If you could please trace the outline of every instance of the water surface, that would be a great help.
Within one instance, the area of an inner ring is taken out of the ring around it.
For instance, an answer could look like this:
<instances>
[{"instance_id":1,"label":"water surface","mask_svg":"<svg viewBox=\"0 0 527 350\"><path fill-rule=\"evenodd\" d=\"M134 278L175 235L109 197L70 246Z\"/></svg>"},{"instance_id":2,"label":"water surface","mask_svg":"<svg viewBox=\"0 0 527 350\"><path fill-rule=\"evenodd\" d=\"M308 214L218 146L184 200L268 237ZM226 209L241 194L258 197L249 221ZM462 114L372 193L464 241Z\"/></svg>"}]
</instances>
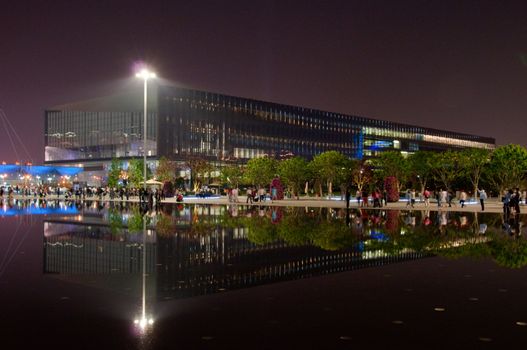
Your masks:
<instances>
[{"instance_id":1,"label":"water surface","mask_svg":"<svg viewBox=\"0 0 527 350\"><path fill-rule=\"evenodd\" d=\"M228 347L285 348L303 345L318 348L334 348L356 346L382 347L388 345L442 347L455 344L476 347L489 345L498 347L526 340L526 310L525 303L527 251L524 235L525 216L505 218L498 214L381 210L349 210L341 209L191 205L167 205L146 211L136 205L112 205L95 202L75 203L30 201L3 203L0 240L0 287L5 317L0 321L7 332L6 342L25 348L37 340L42 344L56 347L149 348L213 348Z\"/></svg>"}]
</instances>

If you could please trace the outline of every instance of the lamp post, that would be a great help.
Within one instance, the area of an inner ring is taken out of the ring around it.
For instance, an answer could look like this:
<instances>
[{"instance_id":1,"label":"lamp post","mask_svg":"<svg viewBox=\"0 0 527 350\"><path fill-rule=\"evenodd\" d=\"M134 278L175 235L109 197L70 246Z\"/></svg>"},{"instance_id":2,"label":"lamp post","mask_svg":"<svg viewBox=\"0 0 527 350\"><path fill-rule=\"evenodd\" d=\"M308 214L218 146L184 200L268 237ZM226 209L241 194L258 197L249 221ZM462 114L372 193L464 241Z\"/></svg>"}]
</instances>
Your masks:
<instances>
[{"instance_id":1,"label":"lamp post","mask_svg":"<svg viewBox=\"0 0 527 350\"><path fill-rule=\"evenodd\" d=\"M144 80L144 97L143 142L143 184L144 196L146 196L147 161L147 90L148 80L151 79L156 78L156 74L146 69L142 69L140 72L136 73L136 77ZM138 325L143 332L147 326L153 324L153 319L148 319L146 315L146 242L147 228L146 226L147 216L146 212L143 216L143 223L142 270L142 311L140 320L135 320L134 323Z\"/></svg>"},{"instance_id":2,"label":"lamp post","mask_svg":"<svg viewBox=\"0 0 527 350\"><path fill-rule=\"evenodd\" d=\"M137 78L143 79L144 83L144 105L143 136L143 159L144 163L143 168L143 176L144 174L143 182L143 186L144 192L146 195L146 188L147 166L147 149L146 151L147 145L147 85L149 79L157 78L155 72L151 72L147 69L143 69L139 72L135 74Z\"/></svg>"}]
</instances>

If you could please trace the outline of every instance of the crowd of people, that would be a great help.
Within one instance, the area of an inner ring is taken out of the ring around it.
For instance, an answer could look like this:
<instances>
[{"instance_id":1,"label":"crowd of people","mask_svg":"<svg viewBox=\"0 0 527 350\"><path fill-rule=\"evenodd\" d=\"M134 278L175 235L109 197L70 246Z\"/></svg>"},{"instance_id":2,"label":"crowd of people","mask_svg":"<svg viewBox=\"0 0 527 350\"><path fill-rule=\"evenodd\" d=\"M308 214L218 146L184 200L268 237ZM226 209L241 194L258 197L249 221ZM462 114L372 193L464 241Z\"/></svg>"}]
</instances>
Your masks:
<instances>
[{"instance_id":1,"label":"crowd of people","mask_svg":"<svg viewBox=\"0 0 527 350\"><path fill-rule=\"evenodd\" d=\"M82 187L70 188L47 186L17 186L0 186L0 197L5 197L12 198L16 195L26 198L52 198L71 200L91 200L95 199L100 200L129 200L132 198L138 198L140 202L159 203L165 199L163 191L155 188L127 188L123 187L119 188L105 187Z\"/></svg>"},{"instance_id":2,"label":"crowd of people","mask_svg":"<svg viewBox=\"0 0 527 350\"><path fill-rule=\"evenodd\" d=\"M69 188L38 185L40 186L0 186L0 198L19 196L26 198L45 198L49 197L70 200L84 200L88 199L128 201L132 199L151 204L161 203L165 198L164 192L157 188L132 188L122 187L118 188L106 187L79 187ZM462 190L457 191L442 189L432 191L428 189L419 192L411 187L404 192L404 198L407 207L413 208L419 203L426 208L431 205L431 200L435 200L436 205L440 208L455 207L459 206L464 209L470 198L478 199L482 211L486 210L485 205L488 195L484 189L478 189L476 194ZM512 214L520 214L520 204L527 204L527 191L517 188L504 191L499 198L503 205L503 213L508 217ZM388 205L388 196L386 190L381 191L377 188L370 192L365 189L355 191L355 199L358 207L367 207L380 208ZM245 204L259 203L269 200L273 202L278 199L277 189L273 187L269 188L269 193L265 187L247 187ZM239 203L239 188L229 188L225 190L229 203ZM348 208L352 202L351 190L346 190L344 197ZM183 193L178 190L174 196L177 202L183 202Z\"/></svg>"}]
</instances>

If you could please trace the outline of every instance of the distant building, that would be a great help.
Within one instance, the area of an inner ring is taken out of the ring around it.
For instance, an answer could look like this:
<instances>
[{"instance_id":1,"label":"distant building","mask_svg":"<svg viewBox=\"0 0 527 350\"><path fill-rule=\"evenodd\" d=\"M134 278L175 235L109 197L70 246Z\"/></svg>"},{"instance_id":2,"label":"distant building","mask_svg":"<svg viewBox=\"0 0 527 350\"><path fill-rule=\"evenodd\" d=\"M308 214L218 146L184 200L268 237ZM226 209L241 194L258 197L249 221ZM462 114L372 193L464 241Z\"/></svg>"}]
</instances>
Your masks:
<instances>
[{"instance_id":1,"label":"distant building","mask_svg":"<svg viewBox=\"0 0 527 350\"><path fill-rule=\"evenodd\" d=\"M68 181L76 176L83 171L82 167L61 166L45 165L44 166L38 165L26 164L22 165L17 163L15 164L0 164L0 186L10 186L31 187L42 184L52 184L50 183L58 184L67 179Z\"/></svg>"},{"instance_id":2,"label":"distant building","mask_svg":"<svg viewBox=\"0 0 527 350\"><path fill-rule=\"evenodd\" d=\"M492 138L440 130L317 110L181 88L164 86L152 87L149 97L147 141L147 156L152 162L163 156L178 161L183 161L197 157L216 162L245 162L251 158L263 156L282 158L299 155L308 159L325 151L336 150L350 157L359 159L374 157L385 150L400 150L403 154L422 150L443 151L448 149L477 148L493 149L496 141ZM45 163L50 164L72 164L81 165L95 176L100 177L105 166L112 157L127 159L143 156L143 100L141 91L67 104L45 110Z\"/></svg>"}]
</instances>

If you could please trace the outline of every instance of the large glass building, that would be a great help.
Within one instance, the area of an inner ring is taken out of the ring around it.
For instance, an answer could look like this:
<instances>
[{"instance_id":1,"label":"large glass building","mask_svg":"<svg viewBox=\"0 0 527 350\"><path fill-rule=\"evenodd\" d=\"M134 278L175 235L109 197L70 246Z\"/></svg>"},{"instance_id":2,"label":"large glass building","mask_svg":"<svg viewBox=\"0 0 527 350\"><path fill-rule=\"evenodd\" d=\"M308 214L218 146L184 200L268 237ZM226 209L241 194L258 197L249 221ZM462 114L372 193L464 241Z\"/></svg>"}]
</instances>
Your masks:
<instances>
[{"instance_id":1,"label":"large glass building","mask_svg":"<svg viewBox=\"0 0 527 350\"><path fill-rule=\"evenodd\" d=\"M443 151L448 149L475 148L494 148L496 142L493 138L403 124L301 107L292 106L170 86L158 86L150 90L148 112L146 155L153 161L162 156L175 160L183 161L193 158L204 158L211 161L224 162L245 162L251 158L263 156L282 158L298 155L309 159L318 154L330 150L336 150L350 157L359 159L374 157L385 150L400 150L403 154L423 150ZM128 158L143 156L143 101L142 90L112 96L66 104L45 111L45 162L55 164L80 164L87 170L98 170L113 157Z\"/></svg>"}]
</instances>

